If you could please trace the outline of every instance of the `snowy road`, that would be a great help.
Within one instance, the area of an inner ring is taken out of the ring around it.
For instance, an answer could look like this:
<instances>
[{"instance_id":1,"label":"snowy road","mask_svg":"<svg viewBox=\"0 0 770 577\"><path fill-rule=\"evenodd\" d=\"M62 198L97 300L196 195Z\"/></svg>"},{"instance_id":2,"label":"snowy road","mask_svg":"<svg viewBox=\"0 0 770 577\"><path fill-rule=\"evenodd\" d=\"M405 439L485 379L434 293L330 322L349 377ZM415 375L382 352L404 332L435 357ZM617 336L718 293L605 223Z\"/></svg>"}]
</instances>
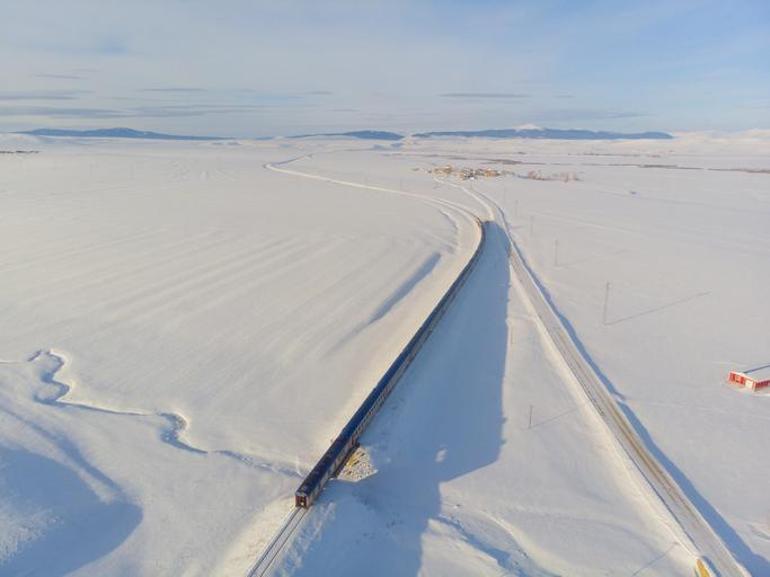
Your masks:
<instances>
[{"instance_id":1,"label":"snowy road","mask_svg":"<svg viewBox=\"0 0 770 577\"><path fill-rule=\"evenodd\" d=\"M698 558L700 565L708 565L711 571L720 577L744 577L750 574L736 560L720 538L680 487L652 454L623 413L595 369L589 357L581 352L582 347L569 322L558 311L550 297L547 290L527 263L521 250L512 235L504 211L489 198L470 188L447 183L463 190L470 196L486 205L493 218L498 218L511 246L511 265L545 331L562 359L601 419L606 425L622 451L638 471L673 518L675 524L667 523L684 546Z\"/></svg>"},{"instance_id":2,"label":"snowy road","mask_svg":"<svg viewBox=\"0 0 770 577\"><path fill-rule=\"evenodd\" d=\"M493 200L469 187L446 183L464 192L486 206L492 218L499 219L501 228L506 232L511 248L511 266L525 292L543 328L570 372L618 444L621 452L638 471L665 508L662 516L677 538L698 560L699 565L720 577L745 577L750 574L740 565L720 538L680 487L652 454L630 423L595 369L589 357L581 352L582 347L568 320L559 313L546 288L528 265L520 248L511 234L505 213ZM675 522L666 519L668 512Z\"/></svg>"},{"instance_id":3,"label":"snowy road","mask_svg":"<svg viewBox=\"0 0 770 577\"><path fill-rule=\"evenodd\" d=\"M648 450L618 406L590 363L580 351L579 346L570 335L570 330L550 299L547 291L527 264L516 242L510 237L512 267L548 335L598 414L610 430L622 449L679 524L687 540L692 541L689 548L699 555L705 557L720 577L744 577L748 574L733 557L719 537L677 484Z\"/></svg>"}]
</instances>

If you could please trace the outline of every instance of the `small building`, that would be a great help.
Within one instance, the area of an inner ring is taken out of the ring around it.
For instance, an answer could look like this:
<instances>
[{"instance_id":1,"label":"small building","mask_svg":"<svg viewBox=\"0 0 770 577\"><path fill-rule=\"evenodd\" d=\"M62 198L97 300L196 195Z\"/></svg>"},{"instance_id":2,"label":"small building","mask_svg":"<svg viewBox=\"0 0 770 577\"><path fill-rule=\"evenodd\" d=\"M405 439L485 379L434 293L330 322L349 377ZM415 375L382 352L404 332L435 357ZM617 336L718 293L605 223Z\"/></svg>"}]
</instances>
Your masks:
<instances>
[{"instance_id":1,"label":"small building","mask_svg":"<svg viewBox=\"0 0 770 577\"><path fill-rule=\"evenodd\" d=\"M770 386L770 365L760 367L742 372L736 371L730 371L728 378L729 382L748 389L754 391L760 390Z\"/></svg>"}]
</instances>

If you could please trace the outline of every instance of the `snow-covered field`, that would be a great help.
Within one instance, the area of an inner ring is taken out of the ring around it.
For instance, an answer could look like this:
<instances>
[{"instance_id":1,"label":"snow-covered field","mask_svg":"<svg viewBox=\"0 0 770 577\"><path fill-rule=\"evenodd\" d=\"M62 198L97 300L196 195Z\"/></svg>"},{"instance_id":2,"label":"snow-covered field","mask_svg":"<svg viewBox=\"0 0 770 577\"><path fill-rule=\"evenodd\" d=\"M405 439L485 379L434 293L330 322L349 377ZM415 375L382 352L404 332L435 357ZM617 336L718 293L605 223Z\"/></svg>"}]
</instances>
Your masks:
<instances>
[{"instance_id":1,"label":"snow-covered field","mask_svg":"<svg viewBox=\"0 0 770 577\"><path fill-rule=\"evenodd\" d=\"M244 575L287 513L295 488L476 248L476 225L458 205L484 217L484 194L503 206L517 241L652 450L735 554L754 575L770 575L770 507L763 482L770 473L770 453L763 444L770 418L770 395L749 395L725 385L726 371L770 364L770 266L770 173L770 138L761 132L726 138L686 134L673 141L612 143L458 140L417 140L395 146L338 140L282 140L233 144L60 140L0 135L0 149L40 149L37 154L0 156L0 575ZM509 271L501 230L455 304L363 441L376 473L357 482L334 481L275 570L298 575L690 575L693 560L614 448L542 333L525 296ZM463 167L494 167L518 173L574 173L580 180L533 180L510 175L473 181L436 181L425 169L450 163ZM289 174L264 167L287 159ZM607 281L610 285L606 319L602 309Z\"/></svg>"}]
</instances>

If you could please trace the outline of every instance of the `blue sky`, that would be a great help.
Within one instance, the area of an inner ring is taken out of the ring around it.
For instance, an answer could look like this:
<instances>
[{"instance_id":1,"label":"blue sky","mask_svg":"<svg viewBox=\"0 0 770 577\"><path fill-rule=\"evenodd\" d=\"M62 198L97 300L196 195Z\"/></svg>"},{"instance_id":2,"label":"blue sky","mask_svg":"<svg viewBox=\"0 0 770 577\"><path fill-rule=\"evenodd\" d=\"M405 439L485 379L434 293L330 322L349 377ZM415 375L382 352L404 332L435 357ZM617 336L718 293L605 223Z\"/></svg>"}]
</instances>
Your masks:
<instances>
[{"instance_id":1,"label":"blue sky","mask_svg":"<svg viewBox=\"0 0 770 577\"><path fill-rule=\"evenodd\" d=\"M0 0L0 131L42 127L95 127L118 126L183 133L252 136L371 128L410 131L508 127L531 123L543 126L627 130L736 130L770 127L770 2L759 0L578 1L342 0L314 1L88 0L16 2Z\"/></svg>"}]
</instances>

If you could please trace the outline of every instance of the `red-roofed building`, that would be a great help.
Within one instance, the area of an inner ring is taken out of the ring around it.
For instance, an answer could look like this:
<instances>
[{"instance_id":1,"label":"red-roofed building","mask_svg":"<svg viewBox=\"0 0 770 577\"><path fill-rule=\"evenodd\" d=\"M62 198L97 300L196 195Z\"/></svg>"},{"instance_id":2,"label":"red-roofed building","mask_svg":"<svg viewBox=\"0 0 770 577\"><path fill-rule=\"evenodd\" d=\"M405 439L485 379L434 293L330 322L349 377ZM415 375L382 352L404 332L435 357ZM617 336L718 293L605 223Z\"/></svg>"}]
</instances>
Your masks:
<instances>
[{"instance_id":1,"label":"red-roofed building","mask_svg":"<svg viewBox=\"0 0 770 577\"><path fill-rule=\"evenodd\" d=\"M728 382L744 387L753 391L759 390L770 386L770 365L742 372L736 371L729 372Z\"/></svg>"}]
</instances>

